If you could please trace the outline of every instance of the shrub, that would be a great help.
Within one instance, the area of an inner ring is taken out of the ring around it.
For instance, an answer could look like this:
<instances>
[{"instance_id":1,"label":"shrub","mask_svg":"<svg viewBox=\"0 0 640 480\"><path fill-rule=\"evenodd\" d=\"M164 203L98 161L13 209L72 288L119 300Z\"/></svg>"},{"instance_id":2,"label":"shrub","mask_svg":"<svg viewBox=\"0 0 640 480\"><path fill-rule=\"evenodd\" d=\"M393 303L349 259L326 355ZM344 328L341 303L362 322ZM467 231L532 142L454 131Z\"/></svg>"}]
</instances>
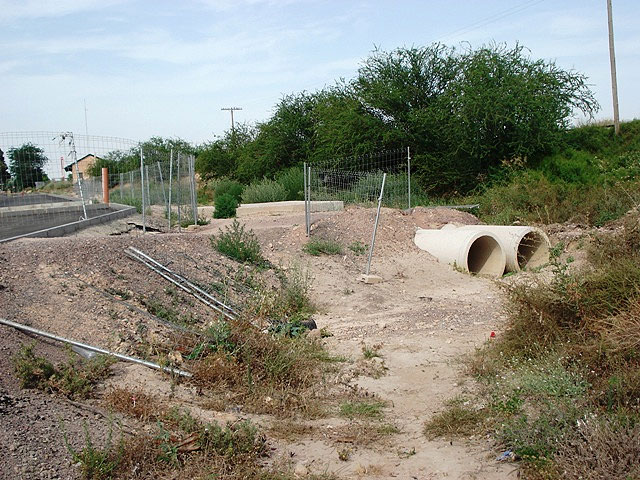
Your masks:
<instances>
[{"instance_id":1,"label":"shrub","mask_svg":"<svg viewBox=\"0 0 640 480\"><path fill-rule=\"evenodd\" d=\"M282 171L276 176L276 181L283 186L286 192L286 196L285 200L304 200L304 178L303 167L298 166L289 168Z\"/></svg>"},{"instance_id":2,"label":"shrub","mask_svg":"<svg viewBox=\"0 0 640 480\"><path fill-rule=\"evenodd\" d=\"M236 181L224 178L219 180L213 184L214 193L214 199L220 196L227 195L232 196L238 204L241 199L243 190L244 188L242 184Z\"/></svg>"},{"instance_id":3,"label":"shrub","mask_svg":"<svg viewBox=\"0 0 640 480\"><path fill-rule=\"evenodd\" d=\"M70 398L85 398L89 395L96 383L109 375L113 359L103 356L97 356L89 360L81 360L74 358L73 354L70 349L68 362L57 367L45 359L34 354L34 344L23 347L13 359L14 367L16 373L20 379L23 388L34 388L58 392Z\"/></svg>"},{"instance_id":4,"label":"shrub","mask_svg":"<svg viewBox=\"0 0 640 480\"><path fill-rule=\"evenodd\" d=\"M83 426L85 434L85 446L79 451L73 448L69 442L65 431L63 435L65 444L74 462L79 463L81 470L82 478L86 480L110 480L120 464L124 447L122 439L116 449L112 443L112 425L109 426L105 447L101 449L94 446L86 422Z\"/></svg>"},{"instance_id":5,"label":"shrub","mask_svg":"<svg viewBox=\"0 0 640 480\"><path fill-rule=\"evenodd\" d=\"M309 254L314 256L318 256L322 254L333 255L338 255L343 253L343 249L342 245L338 242L333 240L325 239L310 239L303 247L303 251Z\"/></svg>"},{"instance_id":6,"label":"shrub","mask_svg":"<svg viewBox=\"0 0 640 480\"><path fill-rule=\"evenodd\" d=\"M265 263L260 250L260 245L255 234L250 230L246 233L245 227L236 220L234 220L231 226L226 226L225 231L219 230L218 236L212 236L210 240L213 248L223 254L240 262L245 262L254 264L260 266Z\"/></svg>"},{"instance_id":7,"label":"shrub","mask_svg":"<svg viewBox=\"0 0 640 480\"><path fill-rule=\"evenodd\" d=\"M244 190L242 197L242 203L264 203L282 201L287 199L288 192L283 185L273 180L263 179L262 181L248 185Z\"/></svg>"},{"instance_id":8,"label":"shrub","mask_svg":"<svg viewBox=\"0 0 640 480\"><path fill-rule=\"evenodd\" d=\"M222 218L231 218L235 217L238 203L235 197L229 194L223 194L215 197L215 208L213 216L217 219Z\"/></svg>"}]
</instances>

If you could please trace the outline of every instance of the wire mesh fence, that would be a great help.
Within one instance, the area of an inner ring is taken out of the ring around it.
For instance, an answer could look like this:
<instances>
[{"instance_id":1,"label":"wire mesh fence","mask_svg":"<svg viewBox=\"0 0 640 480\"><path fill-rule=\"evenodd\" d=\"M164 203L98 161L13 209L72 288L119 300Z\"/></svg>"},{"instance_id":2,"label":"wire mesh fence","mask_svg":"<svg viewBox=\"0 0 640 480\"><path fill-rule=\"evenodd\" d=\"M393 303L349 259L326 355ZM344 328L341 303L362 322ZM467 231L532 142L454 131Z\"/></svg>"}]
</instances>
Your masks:
<instances>
[{"instance_id":1,"label":"wire mesh fence","mask_svg":"<svg viewBox=\"0 0 640 480\"><path fill-rule=\"evenodd\" d=\"M388 207L403 208L410 208L410 149L401 149L381 152L369 155L339 159L333 159L309 164L307 168L309 200L313 201L330 200L339 200L345 203L366 204L373 204L378 201L383 174L387 174L383 198L383 205Z\"/></svg>"},{"instance_id":2,"label":"wire mesh fence","mask_svg":"<svg viewBox=\"0 0 640 480\"><path fill-rule=\"evenodd\" d=\"M100 167L109 167L108 184L111 202L134 206L143 216L143 229L149 216L165 217L167 228L197 222L194 157L186 152L146 145L129 139L99 136L75 135L71 132L15 132L0 134L0 240L7 239L74 222L81 222L113 211L115 206L105 203Z\"/></svg>"}]
</instances>

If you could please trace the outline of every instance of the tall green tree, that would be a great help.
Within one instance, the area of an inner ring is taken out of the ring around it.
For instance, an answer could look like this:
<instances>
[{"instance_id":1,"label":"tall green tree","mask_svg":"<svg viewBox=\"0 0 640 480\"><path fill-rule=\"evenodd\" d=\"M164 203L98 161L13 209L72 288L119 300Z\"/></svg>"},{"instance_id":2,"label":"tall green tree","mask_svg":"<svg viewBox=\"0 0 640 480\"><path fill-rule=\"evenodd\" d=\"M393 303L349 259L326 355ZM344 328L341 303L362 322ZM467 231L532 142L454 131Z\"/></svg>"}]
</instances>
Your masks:
<instances>
[{"instance_id":1,"label":"tall green tree","mask_svg":"<svg viewBox=\"0 0 640 480\"><path fill-rule=\"evenodd\" d=\"M245 123L235 124L235 129L226 131L222 137L199 146L196 151L196 170L202 178L206 179L214 177L230 176L235 176L237 165L242 157L244 149L253 142L257 132L256 128Z\"/></svg>"},{"instance_id":2,"label":"tall green tree","mask_svg":"<svg viewBox=\"0 0 640 480\"><path fill-rule=\"evenodd\" d=\"M4 156L4 152L0 148L0 190L4 190L6 189L11 178Z\"/></svg>"},{"instance_id":3,"label":"tall green tree","mask_svg":"<svg viewBox=\"0 0 640 480\"><path fill-rule=\"evenodd\" d=\"M46 180L46 175L44 171L44 167L48 160L44 153L44 150L30 143L26 143L19 147L10 149L8 153L10 161L9 168L15 187L19 191L35 187L35 182Z\"/></svg>"},{"instance_id":4,"label":"tall green tree","mask_svg":"<svg viewBox=\"0 0 640 480\"><path fill-rule=\"evenodd\" d=\"M582 74L561 69L551 62L532 60L521 46L490 45L478 49L458 50L436 44L427 47L398 49L391 52L376 51L363 63L353 84L356 94L367 110L392 128L396 141L411 146L415 150L414 166L424 187L438 193L469 191L492 170L506 164L534 162L557 146L560 135L568 126L572 113L577 110L591 116L599 107Z\"/></svg>"}]
</instances>

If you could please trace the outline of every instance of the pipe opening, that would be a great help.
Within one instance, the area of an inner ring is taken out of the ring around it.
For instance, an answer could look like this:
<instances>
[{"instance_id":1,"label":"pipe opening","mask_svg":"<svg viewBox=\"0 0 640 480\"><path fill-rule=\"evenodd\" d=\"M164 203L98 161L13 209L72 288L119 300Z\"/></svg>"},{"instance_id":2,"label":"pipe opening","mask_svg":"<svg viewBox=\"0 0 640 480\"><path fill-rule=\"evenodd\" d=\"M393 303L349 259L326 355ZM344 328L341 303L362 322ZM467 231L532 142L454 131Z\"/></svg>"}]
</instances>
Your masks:
<instances>
[{"instance_id":1,"label":"pipe opening","mask_svg":"<svg viewBox=\"0 0 640 480\"><path fill-rule=\"evenodd\" d=\"M467 257L467 268L470 273L484 275L499 276L503 274L505 268L504 257L501 247L495 239L489 236L483 235L479 237L470 245Z\"/></svg>"},{"instance_id":2,"label":"pipe opening","mask_svg":"<svg viewBox=\"0 0 640 480\"><path fill-rule=\"evenodd\" d=\"M544 237L538 232L533 231L526 234L519 242L517 252L517 260L519 268L522 269L526 267L531 268L539 267L547 263L549 258L549 247Z\"/></svg>"}]
</instances>

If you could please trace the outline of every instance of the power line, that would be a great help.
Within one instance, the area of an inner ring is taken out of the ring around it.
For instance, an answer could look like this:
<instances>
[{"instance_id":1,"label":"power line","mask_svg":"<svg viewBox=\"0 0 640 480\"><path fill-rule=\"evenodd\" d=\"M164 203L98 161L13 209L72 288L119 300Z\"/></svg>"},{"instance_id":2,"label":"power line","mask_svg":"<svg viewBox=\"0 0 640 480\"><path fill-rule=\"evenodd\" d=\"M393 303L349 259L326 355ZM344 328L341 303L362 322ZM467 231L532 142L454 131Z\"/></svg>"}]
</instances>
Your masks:
<instances>
[{"instance_id":1,"label":"power line","mask_svg":"<svg viewBox=\"0 0 640 480\"><path fill-rule=\"evenodd\" d=\"M521 12L545 1L546 0L529 0L521 4L508 9L500 13L494 14L477 21L467 26L454 31L441 37L434 41L439 41L459 35L464 35L494 22Z\"/></svg>"},{"instance_id":2,"label":"power line","mask_svg":"<svg viewBox=\"0 0 640 480\"><path fill-rule=\"evenodd\" d=\"M240 107L224 107L220 109L223 111L230 111L231 117L231 128L233 134L234 132L234 111L238 111L243 109Z\"/></svg>"}]
</instances>

